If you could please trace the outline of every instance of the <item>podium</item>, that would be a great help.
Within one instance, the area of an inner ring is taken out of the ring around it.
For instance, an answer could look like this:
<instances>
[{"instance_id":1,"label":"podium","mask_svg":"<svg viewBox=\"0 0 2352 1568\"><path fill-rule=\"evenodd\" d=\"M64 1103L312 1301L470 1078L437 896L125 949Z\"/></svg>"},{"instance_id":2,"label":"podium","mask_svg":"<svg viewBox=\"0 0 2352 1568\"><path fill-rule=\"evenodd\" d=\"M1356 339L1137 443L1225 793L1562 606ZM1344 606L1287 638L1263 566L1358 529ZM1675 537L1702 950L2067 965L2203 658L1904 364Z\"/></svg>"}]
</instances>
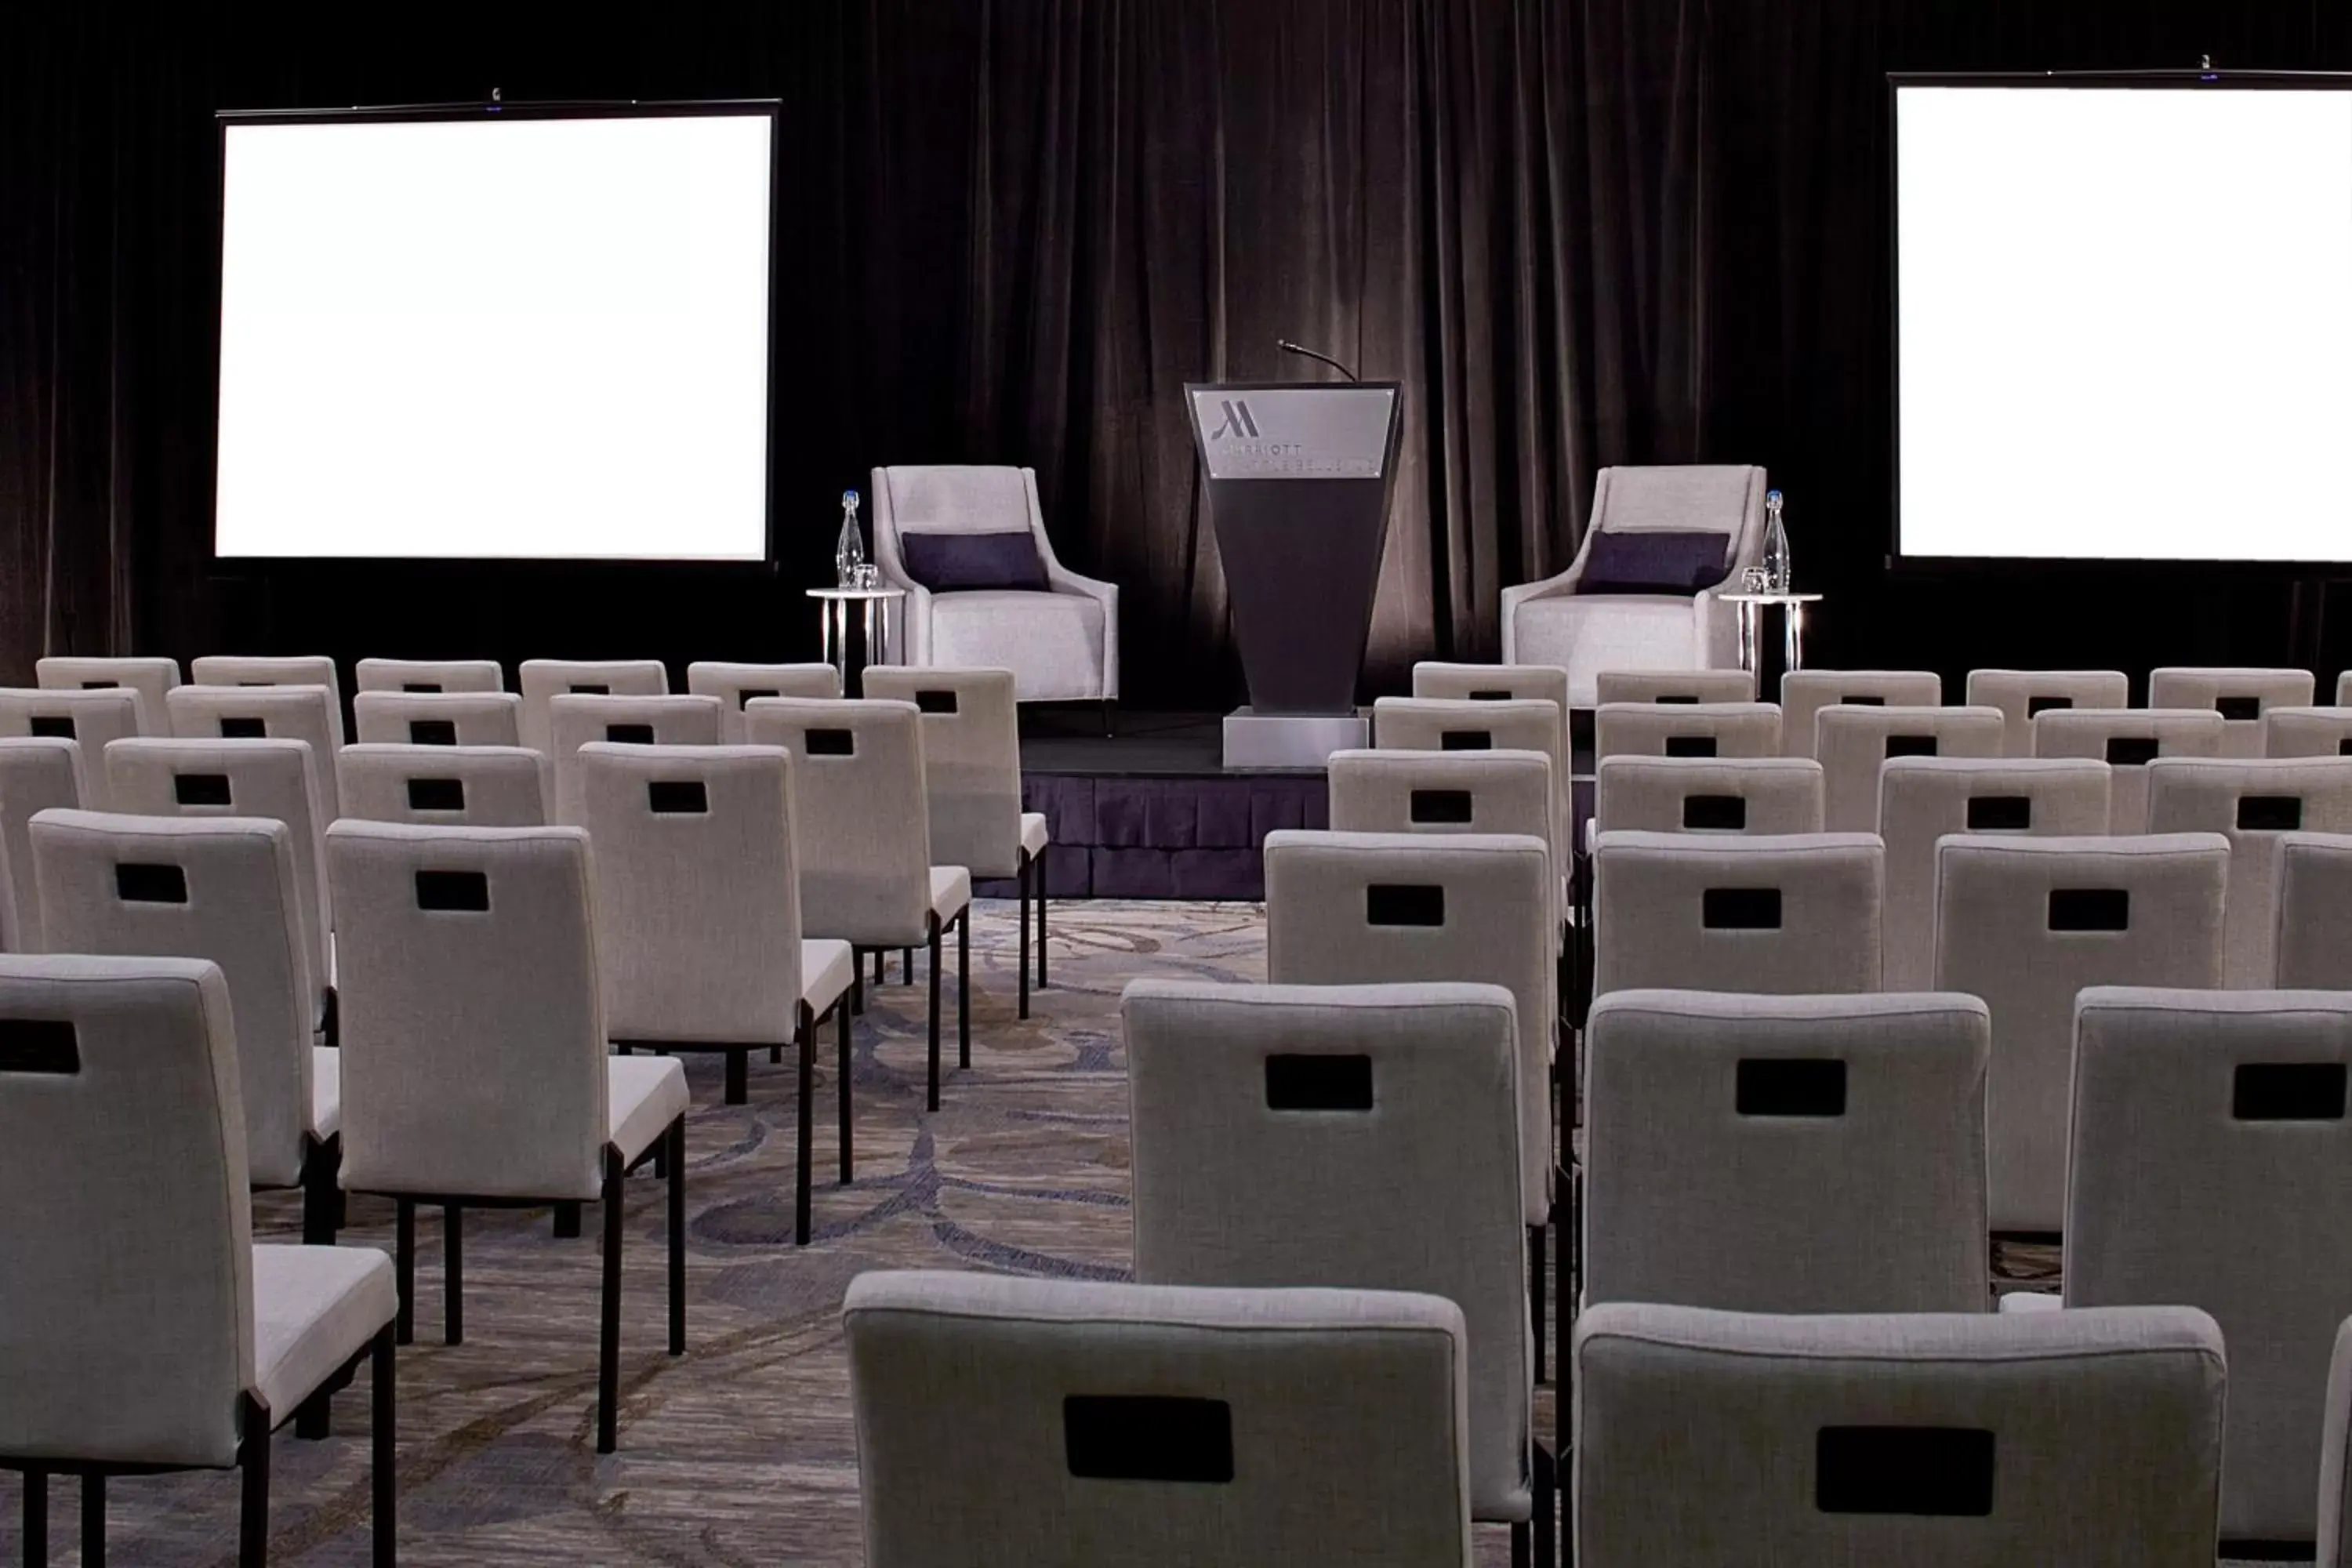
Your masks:
<instances>
[{"instance_id":1,"label":"podium","mask_svg":"<svg viewBox=\"0 0 2352 1568\"><path fill-rule=\"evenodd\" d=\"M1333 751L1369 744L1369 724L1354 705L1385 538L1399 426L1399 384L1187 384L1185 392L1250 701L1223 721L1223 763L1228 768L1318 768Z\"/></svg>"}]
</instances>

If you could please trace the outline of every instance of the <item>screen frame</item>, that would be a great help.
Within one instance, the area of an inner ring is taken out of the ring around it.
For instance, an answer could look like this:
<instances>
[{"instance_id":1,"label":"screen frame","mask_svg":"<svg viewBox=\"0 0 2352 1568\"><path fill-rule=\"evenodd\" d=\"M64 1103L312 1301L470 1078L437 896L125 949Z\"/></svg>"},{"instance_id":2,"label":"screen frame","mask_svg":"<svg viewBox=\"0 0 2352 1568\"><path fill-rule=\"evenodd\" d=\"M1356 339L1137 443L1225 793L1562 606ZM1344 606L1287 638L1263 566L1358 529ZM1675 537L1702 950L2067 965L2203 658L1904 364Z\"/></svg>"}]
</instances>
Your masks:
<instances>
[{"instance_id":1,"label":"screen frame","mask_svg":"<svg viewBox=\"0 0 2352 1568\"><path fill-rule=\"evenodd\" d=\"M2222 91L2326 90L2352 94L2352 73L2301 70L2224 70L2202 67L2185 69L2036 71L1891 71L1886 73L1886 270L1888 292L1888 500L1885 563L1889 573L1966 575L2028 567L2063 573L2123 569L2137 572L2218 571L2245 578L2332 578L2352 575L2352 549L2341 559L2279 560L2241 557L1942 555L1906 552L1902 547L1901 300L1900 292L1901 227L1899 99L1904 88L2071 89L2114 90L2157 88Z\"/></svg>"},{"instance_id":2,"label":"screen frame","mask_svg":"<svg viewBox=\"0 0 2352 1568\"><path fill-rule=\"evenodd\" d=\"M638 100L545 100L509 103L495 98L487 102L215 110L217 186L210 252L213 265L211 515L203 560L210 574L227 574L262 571L326 571L444 565L509 568L615 569L701 572L773 572L779 567L775 531L777 376L779 372L779 309L782 100L776 98ZM762 514L759 556L645 557L607 555L226 555L219 552L220 362L224 331L221 270L226 244L227 133L234 128L261 124L481 123L509 120L578 120L761 117L768 121L767 310L763 413Z\"/></svg>"}]
</instances>

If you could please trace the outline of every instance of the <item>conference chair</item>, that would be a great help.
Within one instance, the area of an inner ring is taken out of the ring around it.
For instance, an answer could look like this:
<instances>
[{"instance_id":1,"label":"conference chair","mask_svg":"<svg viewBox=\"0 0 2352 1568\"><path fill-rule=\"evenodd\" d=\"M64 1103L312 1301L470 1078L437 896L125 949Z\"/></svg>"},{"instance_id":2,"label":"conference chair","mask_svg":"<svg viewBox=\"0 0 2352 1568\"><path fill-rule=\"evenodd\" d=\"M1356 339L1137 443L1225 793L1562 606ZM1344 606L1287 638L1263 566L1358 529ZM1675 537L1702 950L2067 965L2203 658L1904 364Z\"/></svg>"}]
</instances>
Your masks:
<instances>
[{"instance_id":1,"label":"conference chair","mask_svg":"<svg viewBox=\"0 0 2352 1568\"><path fill-rule=\"evenodd\" d=\"M341 814L333 761L342 743L341 717L331 688L313 684L267 686L185 686L173 689L165 699L173 735L179 740L222 739L272 739L301 741L309 744L316 821L324 825Z\"/></svg>"},{"instance_id":2,"label":"conference chair","mask_svg":"<svg viewBox=\"0 0 2352 1568\"><path fill-rule=\"evenodd\" d=\"M504 692L415 693L362 689L352 699L357 742L363 744L410 744L429 746L516 747L520 744L520 697Z\"/></svg>"},{"instance_id":3,"label":"conference chair","mask_svg":"<svg viewBox=\"0 0 2352 1568\"><path fill-rule=\"evenodd\" d=\"M2061 1232L2064 1218L2069 1089L2075 998L2086 986L2154 984L2210 988L2221 984L2223 907L2230 849L2221 834L2200 833L2114 838L1947 837L1937 845L1935 989L1979 995L1991 1010L1992 1039L1987 1110L1990 1226L1996 1235L2053 1236Z\"/></svg>"},{"instance_id":4,"label":"conference chair","mask_svg":"<svg viewBox=\"0 0 2352 1568\"><path fill-rule=\"evenodd\" d=\"M136 695L131 690L109 689L42 690L36 689L0 689L0 738L41 737L78 742L83 762L80 804L94 809L115 809L110 784L99 762L110 742L140 734Z\"/></svg>"},{"instance_id":5,"label":"conference chair","mask_svg":"<svg viewBox=\"0 0 2352 1568\"><path fill-rule=\"evenodd\" d=\"M331 1245L337 1228L341 1052L314 1046L316 982L300 918L299 865L288 825L268 818L142 816L51 808L29 825L45 928L55 952L205 959L219 966L228 991L249 1177L255 1188L302 1189L304 1242Z\"/></svg>"},{"instance_id":6,"label":"conference chair","mask_svg":"<svg viewBox=\"0 0 2352 1568\"><path fill-rule=\"evenodd\" d=\"M593 865L593 903L607 1036L624 1051L717 1050L725 1055L725 1102L746 1103L748 1055L764 1047L774 1060L787 1044L799 1050L796 1241L807 1244L810 1225L814 1058L821 1024L838 1013L839 1167L844 1184L853 1175L852 1021L845 1001L855 963L847 943L803 938L792 776L786 753L774 747L636 747L592 742L578 753Z\"/></svg>"},{"instance_id":7,"label":"conference chair","mask_svg":"<svg viewBox=\"0 0 2352 1568\"><path fill-rule=\"evenodd\" d=\"M545 706L550 733L545 750L551 763L554 783L553 822L584 826L584 805L577 752L592 742L657 746L677 745L709 746L719 744L721 705L718 698L690 695L634 697L565 694L550 699Z\"/></svg>"},{"instance_id":8,"label":"conference chair","mask_svg":"<svg viewBox=\"0 0 2352 1568\"><path fill-rule=\"evenodd\" d=\"M29 826L32 816L50 807L78 808L81 805L85 765L78 742L47 737L0 738L0 952L46 952Z\"/></svg>"},{"instance_id":9,"label":"conference chair","mask_svg":"<svg viewBox=\"0 0 2352 1568\"><path fill-rule=\"evenodd\" d=\"M2338 1329L2331 1358L2326 1389L2318 1509L2319 1521L2316 1560L2321 1568L2352 1568L2352 1317Z\"/></svg>"},{"instance_id":10,"label":"conference chair","mask_svg":"<svg viewBox=\"0 0 2352 1568\"><path fill-rule=\"evenodd\" d=\"M743 707L756 698L791 697L832 700L842 697L840 672L830 663L741 663L697 660L687 668L688 690L690 694L717 697L722 701L721 744L746 744Z\"/></svg>"},{"instance_id":11,"label":"conference chair","mask_svg":"<svg viewBox=\"0 0 2352 1568\"><path fill-rule=\"evenodd\" d=\"M134 692L138 733L153 735L169 733L164 695L182 681L177 659L157 657L74 658L52 656L36 661L37 685L43 689L127 689Z\"/></svg>"},{"instance_id":12,"label":"conference chair","mask_svg":"<svg viewBox=\"0 0 2352 1568\"><path fill-rule=\"evenodd\" d=\"M1599 761L1620 755L1700 758L1752 759L1780 755L1781 711L1773 703L1705 703L1691 705L1637 701L1611 703L1597 709L1594 722L1595 756Z\"/></svg>"},{"instance_id":13,"label":"conference chair","mask_svg":"<svg viewBox=\"0 0 2352 1568\"><path fill-rule=\"evenodd\" d=\"M552 744L547 704L558 695L645 697L667 695L669 691L666 668L660 661L648 659L608 661L529 659L518 666L518 689L523 700L520 722L523 745L545 752Z\"/></svg>"},{"instance_id":14,"label":"conference chair","mask_svg":"<svg viewBox=\"0 0 2352 1568\"><path fill-rule=\"evenodd\" d=\"M2275 707L2263 711L2263 742L2261 755L2274 758L2352 755L2352 707Z\"/></svg>"},{"instance_id":15,"label":"conference chair","mask_svg":"<svg viewBox=\"0 0 2352 1568\"><path fill-rule=\"evenodd\" d=\"M957 935L958 1067L970 1068L970 873L962 866L933 863L920 711L913 702L755 698L745 709L751 744L782 747L790 752L804 934L851 943L855 972L866 953L927 946L929 975L926 1109L936 1111L940 1103L943 942L950 930ZM854 1007L861 984L853 979Z\"/></svg>"},{"instance_id":16,"label":"conference chair","mask_svg":"<svg viewBox=\"0 0 2352 1568\"><path fill-rule=\"evenodd\" d=\"M657 1157L667 1178L668 1353L684 1354L684 1129L689 1094L676 1059L607 1054L585 833L574 828L461 828L342 821L329 830L328 864L347 940L342 977L343 1190L394 1199L399 1342L413 1338L415 1207L437 1205L444 1215L445 1342L462 1343L462 1213L465 1206L526 1207L602 1200L604 1223L596 1452L615 1448L625 1174Z\"/></svg>"},{"instance_id":17,"label":"conference chair","mask_svg":"<svg viewBox=\"0 0 2352 1568\"><path fill-rule=\"evenodd\" d=\"M215 964L176 957L0 956L0 1030L13 1045L0 1073L0 1183L21 1200L0 1206L0 1467L23 1475L24 1562L47 1562L47 1478L81 1477L82 1563L104 1562L106 1483L113 1477L236 1468L241 1473L237 1563L254 1568L268 1563L271 1433L292 1416L308 1435L325 1436L331 1394L365 1363L371 1371L372 1558L376 1568L396 1562L393 1266L374 1248L252 1244L249 1232L247 1162L228 990Z\"/></svg>"},{"instance_id":18,"label":"conference chair","mask_svg":"<svg viewBox=\"0 0 2352 1568\"><path fill-rule=\"evenodd\" d=\"M1579 708L1597 705L1597 673L1637 668L1679 670L1732 668L1738 664L1738 610L1719 598L1746 567L1760 562L1764 527L1765 470L1759 466L1606 467L1597 473L1588 526L1568 568L1548 579L1501 590L1502 662L1559 666L1569 672L1569 702Z\"/></svg>"},{"instance_id":19,"label":"conference chair","mask_svg":"<svg viewBox=\"0 0 2352 1568\"><path fill-rule=\"evenodd\" d=\"M1386 697L1376 700L1372 713L1372 742L1374 748L1429 752L1538 751L1550 759L1552 778L1552 843L1557 866L1567 867L1572 843L1565 711L1549 698L1521 700L1457 700Z\"/></svg>"},{"instance_id":20,"label":"conference chair","mask_svg":"<svg viewBox=\"0 0 2352 1568\"><path fill-rule=\"evenodd\" d=\"M1351 1568L1471 1568L1467 1349L1462 1311L1439 1297L1364 1290L1232 1290L1000 1277L967 1272L865 1272L850 1283L844 1308L866 1568L916 1568L979 1562L1037 1568L1191 1568L1212 1563L1347 1563Z\"/></svg>"},{"instance_id":21,"label":"conference chair","mask_svg":"<svg viewBox=\"0 0 2352 1568\"><path fill-rule=\"evenodd\" d=\"M1412 697L1418 699L1493 701L1549 700L1560 710L1564 727L1569 708L1567 671L1549 665L1502 665L1421 660L1413 665Z\"/></svg>"},{"instance_id":22,"label":"conference chair","mask_svg":"<svg viewBox=\"0 0 2352 1568\"><path fill-rule=\"evenodd\" d=\"M1583 1302L1645 1301L1751 1311L1965 1312L1987 1310L1984 1092L1990 1015L1977 998L1947 994L1759 996L1641 989L1600 997L1589 1017L1583 1207Z\"/></svg>"},{"instance_id":23,"label":"conference chair","mask_svg":"<svg viewBox=\"0 0 2352 1568\"><path fill-rule=\"evenodd\" d=\"M1822 831L1822 767L1811 759L1770 757L1744 760L1675 758L1619 754L1601 760L1597 771L1591 833L1634 832L1765 835L1814 834Z\"/></svg>"},{"instance_id":24,"label":"conference chair","mask_svg":"<svg viewBox=\"0 0 2352 1568\"><path fill-rule=\"evenodd\" d=\"M1019 701L1116 700L1119 693L1118 589L1115 584L1078 574L1059 563L1043 521L1032 468L898 465L872 470L874 560L886 584L903 590L903 641L895 661L910 666L1013 669Z\"/></svg>"},{"instance_id":25,"label":"conference chair","mask_svg":"<svg viewBox=\"0 0 2352 1568\"><path fill-rule=\"evenodd\" d=\"M2352 1058L2352 995L2314 992L2232 993L2099 987L2077 999L2063 1299L2069 1309L2164 1302L2195 1306L2214 1317L2229 1347L2230 1373L2221 1506L2222 1557L2274 1556L2285 1542L2308 1546L2319 1531L2313 1478L2319 1466L2326 1369L2338 1326L2352 1310L2352 1123L2347 1123L2346 1073Z\"/></svg>"},{"instance_id":26,"label":"conference chair","mask_svg":"<svg viewBox=\"0 0 2352 1568\"><path fill-rule=\"evenodd\" d=\"M2000 758L2003 752L2003 717L1997 709L1969 707L1923 708L1832 704L1815 711L1815 753L1824 773L1824 825L1828 831L1878 832L1880 826L1881 773L1889 761L1909 758Z\"/></svg>"},{"instance_id":27,"label":"conference chair","mask_svg":"<svg viewBox=\"0 0 2352 1568\"><path fill-rule=\"evenodd\" d=\"M1016 885L1019 919L1017 1006L1019 1017L1028 1017L1033 900L1036 985L1045 985L1046 910L1045 859L1051 838L1045 815L1024 811L1014 676L1010 670L914 668L899 666L868 666L862 679L866 698L913 703L921 714L922 754L933 853L945 864L964 866L972 879L1013 879Z\"/></svg>"},{"instance_id":28,"label":"conference chair","mask_svg":"<svg viewBox=\"0 0 2352 1568\"><path fill-rule=\"evenodd\" d=\"M2224 924L2224 984L2234 989L2269 987L2274 978L2280 843L2284 835L2301 831L2332 834L2352 833L2352 756L2305 760L2163 758L2147 765L2149 826L2151 833L2219 832L2231 843Z\"/></svg>"},{"instance_id":29,"label":"conference chair","mask_svg":"<svg viewBox=\"0 0 2352 1568\"><path fill-rule=\"evenodd\" d=\"M1614 703L1721 704L1748 704L1757 700L1755 674L1741 668L1678 670L1601 670L1595 677L1596 703L1601 707Z\"/></svg>"},{"instance_id":30,"label":"conference chair","mask_svg":"<svg viewBox=\"0 0 2352 1568\"><path fill-rule=\"evenodd\" d=\"M362 743L345 747L336 759L345 815L349 819L465 826L536 826L544 825L552 787L551 767L542 753L520 748Z\"/></svg>"},{"instance_id":31,"label":"conference chair","mask_svg":"<svg viewBox=\"0 0 2352 1568\"><path fill-rule=\"evenodd\" d=\"M1678 833L1610 832L1597 839L1593 856L1596 931L1594 996L1628 989L1678 989L1780 994L1860 993L1879 989L1883 847L1874 834L1832 834L1741 837Z\"/></svg>"},{"instance_id":32,"label":"conference chair","mask_svg":"<svg viewBox=\"0 0 2352 1568\"><path fill-rule=\"evenodd\" d=\"M260 657L215 655L199 657L190 663L190 682L196 687L322 687L327 693L331 744L338 747L344 742L342 694L334 659L320 656ZM320 757L331 756L331 751L321 750Z\"/></svg>"},{"instance_id":33,"label":"conference chair","mask_svg":"<svg viewBox=\"0 0 2352 1568\"><path fill-rule=\"evenodd\" d=\"M2280 668L2167 667L2151 670L2148 686L2149 709L2210 709L2220 712L2224 721L2220 754L2228 757L2261 757L2263 753L2263 715L2273 707L2307 707L2314 701L2315 678L2309 670Z\"/></svg>"},{"instance_id":34,"label":"conference chair","mask_svg":"<svg viewBox=\"0 0 2352 1568\"><path fill-rule=\"evenodd\" d=\"M2043 711L2078 708L2118 710L2129 707L2129 681L2125 672L2109 670L2026 670L1988 668L1972 670L1967 678L1966 700L1970 707L1990 706L2000 710L2004 719L2003 755L2022 758L2034 756L2032 720Z\"/></svg>"},{"instance_id":35,"label":"conference chair","mask_svg":"<svg viewBox=\"0 0 2352 1568\"><path fill-rule=\"evenodd\" d=\"M1420 1291L1457 1304L1467 1328L1471 1517L1512 1526L1514 1558L1553 1561L1552 1457L1531 1431L1531 1322L1521 1247L1516 1009L1510 992L1495 984L1239 985L1143 979L1129 984L1120 1005L1130 1079L1136 1280L1139 1284L1235 1288L1319 1287Z\"/></svg>"},{"instance_id":36,"label":"conference chair","mask_svg":"<svg viewBox=\"0 0 2352 1568\"><path fill-rule=\"evenodd\" d=\"M400 692L421 695L499 692L505 690L503 670L499 661L488 659L432 660L368 658L356 661L356 692Z\"/></svg>"},{"instance_id":37,"label":"conference chair","mask_svg":"<svg viewBox=\"0 0 2352 1568\"><path fill-rule=\"evenodd\" d=\"M2224 720L2213 710L2047 710L2033 719L2035 756L2046 758L2087 758L2105 761L2111 767L2110 832L2123 837L2147 832L2147 764L2160 756L2220 756Z\"/></svg>"},{"instance_id":38,"label":"conference chair","mask_svg":"<svg viewBox=\"0 0 2352 1568\"><path fill-rule=\"evenodd\" d=\"M1883 917L1883 986L1893 992L1927 991L1934 986L1937 842L1951 834L2099 837L2107 833L2111 776L2107 763L2091 759L2004 758L1906 757L1889 759L1882 773L1879 832L1885 847Z\"/></svg>"},{"instance_id":39,"label":"conference chair","mask_svg":"<svg viewBox=\"0 0 2352 1568\"><path fill-rule=\"evenodd\" d=\"M1782 717L1780 738L1782 753L1794 756L1817 756L1816 718L1821 710L1831 706L1927 708L1942 707L1941 679L1934 673L1922 671L1808 669L1785 672L1780 682L1780 704Z\"/></svg>"},{"instance_id":40,"label":"conference chair","mask_svg":"<svg viewBox=\"0 0 2352 1568\"><path fill-rule=\"evenodd\" d=\"M2352 989L2352 837L2314 833L2286 835L2278 847L2273 984L2284 989Z\"/></svg>"},{"instance_id":41,"label":"conference chair","mask_svg":"<svg viewBox=\"0 0 2352 1568\"><path fill-rule=\"evenodd\" d=\"M1578 1323L1572 1559L1582 1568L1748 1568L1759 1563L1898 1563L1909 1568L2014 1568L2025 1563L2085 1568L2211 1568L2226 1370L2221 1331L2195 1309L2165 1306L2039 1314L1755 1315L1615 1302L1590 1309Z\"/></svg>"}]
</instances>

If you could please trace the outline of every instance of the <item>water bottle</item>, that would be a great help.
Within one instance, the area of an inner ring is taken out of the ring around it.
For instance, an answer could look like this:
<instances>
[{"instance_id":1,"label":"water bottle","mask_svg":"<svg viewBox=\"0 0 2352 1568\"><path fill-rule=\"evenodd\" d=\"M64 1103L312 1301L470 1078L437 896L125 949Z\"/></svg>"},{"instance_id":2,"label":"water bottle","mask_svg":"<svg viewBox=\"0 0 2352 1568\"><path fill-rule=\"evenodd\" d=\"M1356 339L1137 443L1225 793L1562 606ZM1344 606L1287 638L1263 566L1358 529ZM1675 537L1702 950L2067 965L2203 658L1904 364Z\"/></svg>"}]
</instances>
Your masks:
<instances>
[{"instance_id":1,"label":"water bottle","mask_svg":"<svg viewBox=\"0 0 2352 1568\"><path fill-rule=\"evenodd\" d=\"M1778 594L1790 591L1791 573L1789 543L1783 522L1783 501L1781 492L1777 489L1769 490L1765 500L1766 528L1762 552L1762 564L1768 579L1768 591Z\"/></svg>"},{"instance_id":2,"label":"water bottle","mask_svg":"<svg viewBox=\"0 0 2352 1568\"><path fill-rule=\"evenodd\" d=\"M853 489L844 491L842 498L843 519L835 555L838 587L856 587L859 571L866 558L857 516L860 500L859 493Z\"/></svg>"}]
</instances>

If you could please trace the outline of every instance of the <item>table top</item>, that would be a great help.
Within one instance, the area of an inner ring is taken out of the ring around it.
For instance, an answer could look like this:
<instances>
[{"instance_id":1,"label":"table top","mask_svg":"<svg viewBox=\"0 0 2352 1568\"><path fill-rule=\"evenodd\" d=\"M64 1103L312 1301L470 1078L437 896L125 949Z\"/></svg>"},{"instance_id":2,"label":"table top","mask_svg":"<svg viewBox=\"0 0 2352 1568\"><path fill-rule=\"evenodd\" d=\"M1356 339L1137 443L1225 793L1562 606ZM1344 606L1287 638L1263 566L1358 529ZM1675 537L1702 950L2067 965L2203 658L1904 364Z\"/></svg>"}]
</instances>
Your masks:
<instances>
[{"instance_id":1,"label":"table top","mask_svg":"<svg viewBox=\"0 0 2352 1568\"><path fill-rule=\"evenodd\" d=\"M1818 603L1825 596L1820 593L1789 592L1733 592L1717 595L1721 602L1734 604L1780 605L1784 605Z\"/></svg>"},{"instance_id":2,"label":"table top","mask_svg":"<svg viewBox=\"0 0 2352 1568\"><path fill-rule=\"evenodd\" d=\"M806 595L816 599L833 601L867 601L900 598L906 596L906 590L891 585L871 588L818 587L806 589Z\"/></svg>"}]
</instances>

